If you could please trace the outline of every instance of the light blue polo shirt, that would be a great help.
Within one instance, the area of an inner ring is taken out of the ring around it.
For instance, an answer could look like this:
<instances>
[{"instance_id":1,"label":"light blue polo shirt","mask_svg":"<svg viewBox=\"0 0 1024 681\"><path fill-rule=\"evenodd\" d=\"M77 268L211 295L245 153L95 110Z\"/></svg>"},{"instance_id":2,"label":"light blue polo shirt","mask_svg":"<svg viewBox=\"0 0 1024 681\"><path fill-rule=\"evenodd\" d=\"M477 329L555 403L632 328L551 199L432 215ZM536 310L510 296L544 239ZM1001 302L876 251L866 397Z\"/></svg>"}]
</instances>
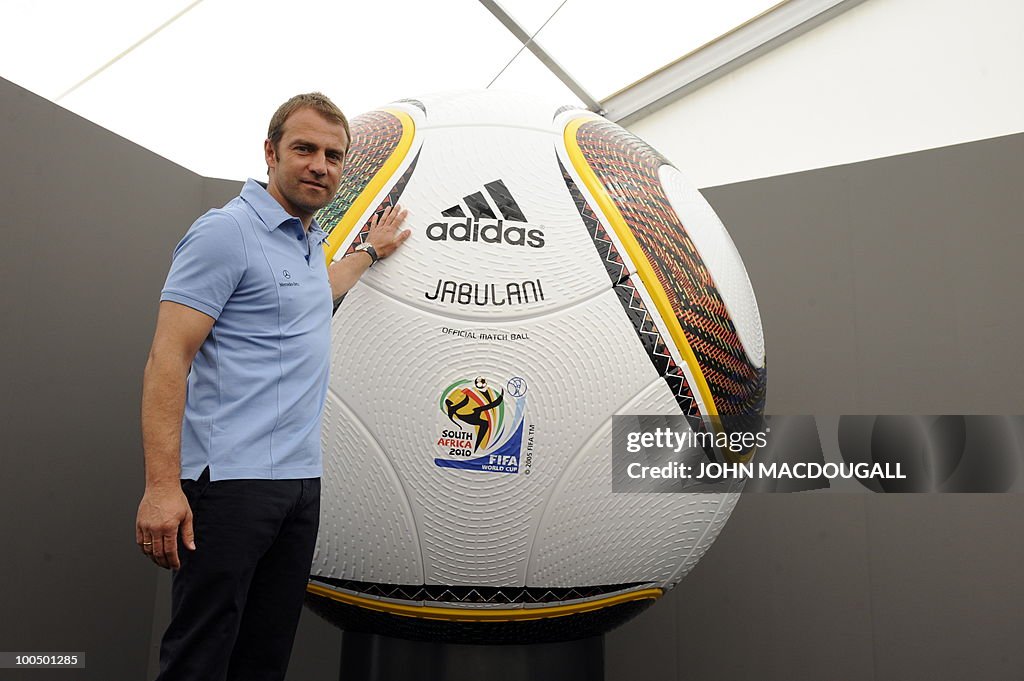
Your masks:
<instances>
[{"instance_id":1,"label":"light blue polo shirt","mask_svg":"<svg viewBox=\"0 0 1024 681\"><path fill-rule=\"evenodd\" d=\"M211 479L287 479L319 477L322 472L320 424L328 382L332 297L322 245L326 235L314 221L307 236L299 219L288 214L261 184L249 178L240 195L220 209L212 209L195 222L177 246L161 298L191 307L216 319L211 332L195 357L189 374L181 444L181 478L196 480L208 465Z\"/></svg>"}]
</instances>

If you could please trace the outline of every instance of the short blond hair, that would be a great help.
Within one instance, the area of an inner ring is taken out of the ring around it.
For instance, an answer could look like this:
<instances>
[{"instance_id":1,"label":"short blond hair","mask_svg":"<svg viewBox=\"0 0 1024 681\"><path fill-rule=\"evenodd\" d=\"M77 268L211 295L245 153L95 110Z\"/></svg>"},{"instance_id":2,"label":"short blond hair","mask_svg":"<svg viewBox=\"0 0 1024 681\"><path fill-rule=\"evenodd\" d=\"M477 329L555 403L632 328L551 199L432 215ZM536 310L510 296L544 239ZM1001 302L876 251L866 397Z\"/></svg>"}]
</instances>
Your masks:
<instances>
[{"instance_id":1,"label":"short blond hair","mask_svg":"<svg viewBox=\"0 0 1024 681\"><path fill-rule=\"evenodd\" d=\"M293 96L280 106L273 115L269 124L267 137L271 142L275 150L284 132L284 125L289 116L299 110L307 108L315 110L328 121L339 123L343 126L349 144L351 144L351 135L348 120L342 111L325 95L319 92L313 92Z\"/></svg>"}]
</instances>

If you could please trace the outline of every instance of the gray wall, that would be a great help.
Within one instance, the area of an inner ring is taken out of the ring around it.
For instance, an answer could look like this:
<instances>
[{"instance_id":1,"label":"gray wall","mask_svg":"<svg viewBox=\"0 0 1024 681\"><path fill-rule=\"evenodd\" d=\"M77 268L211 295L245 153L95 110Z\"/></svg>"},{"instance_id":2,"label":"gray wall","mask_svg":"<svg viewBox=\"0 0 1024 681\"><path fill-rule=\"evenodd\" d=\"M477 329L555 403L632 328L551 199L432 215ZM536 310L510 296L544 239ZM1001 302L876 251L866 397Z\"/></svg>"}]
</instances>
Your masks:
<instances>
[{"instance_id":1,"label":"gray wall","mask_svg":"<svg viewBox=\"0 0 1024 681\"><path fill-rule=\"evenodd\" d=\"M712 188L703 192L730 231L746 263L762 313L769 363L769 408L772 413L961 413L1024 414L1024 362L1020 361L1024 243L1024 135L1014 135L901 156Z\"/></svg>"},{"instance_id":2,"label":"gray wall","mask_svg":"<svg viewBox=\"0 0 1024 681\"><path fill-rule=\"evenodd\" d=\"M145 641L150 628L156 572L139 564L133 518L143 480L137 421L140 377L155 319L154 297L181 224L187 224L203 199L203 179L5 81L0 81L0 131L5 159L0 174L4 247L0 253L0 316L3 320L3 427L0 502L2 509L0 650L13 651L86 651L89 678L139 678L147 660ZM57 678L58 672L35 671L32 678Z\"/></svg>"},{"instance_id":3,"label":"gray wall","mask_svg":"<svg viewBox=\"0 0 1024 681\"><path fill-rule=\"evenodd\" d=\"M132 524L143 481L137 419L141 375L155 319L156 301L174 244L196 215L236 193L239 183L204 179L0 79L0 129L7 160L0 171L5 246L0 255L4 379L0 463L0 651L86 651L86 672L32 672L32 679L138 679L147 676L154 640L166 620L167 577L138 556ZM1024 413L1022 364L1013 353L1024 330L1019 309L1022 202L1011 189L1024 185L1024 134L876 161L711 189L704 192L729 227L750 271L764 319L769 359L769 410L774 413ZM1024 650L1010 638L1023 628L1024 598L1015 567L1024 564L1024 499L1019 495L879 496L873 495L745 495L713 549L682 584L643 616L608 636L608 679L1018 679L1024 676ZM307 613L301 625L290 679L337 679L338 632Z\"/></svg>"}]
</instances>

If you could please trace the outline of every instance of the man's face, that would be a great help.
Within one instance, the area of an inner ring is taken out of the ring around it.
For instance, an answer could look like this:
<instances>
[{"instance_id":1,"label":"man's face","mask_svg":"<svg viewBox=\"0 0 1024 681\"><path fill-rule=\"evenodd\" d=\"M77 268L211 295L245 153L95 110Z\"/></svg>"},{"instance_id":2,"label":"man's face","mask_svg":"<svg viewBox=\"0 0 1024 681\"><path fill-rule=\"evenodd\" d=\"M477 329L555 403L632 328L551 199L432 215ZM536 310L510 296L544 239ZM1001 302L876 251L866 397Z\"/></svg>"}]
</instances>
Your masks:
<instances>
[{"instance_id":1,"label":"man's face","mask_svg":"<svg viewBox=\"0 0 1024 681\"><path fill-rule=\"evenodd\" d=\"M265 140L265 155L269 173L268 192L280 202L287 212L301 219L310 216L330 202L339 187L345 156L349 143L343 125L329 121L313 109L304 108L292 113L285 121L282 136L275 148L269 140Z\"/></svg>"}]
</instances>

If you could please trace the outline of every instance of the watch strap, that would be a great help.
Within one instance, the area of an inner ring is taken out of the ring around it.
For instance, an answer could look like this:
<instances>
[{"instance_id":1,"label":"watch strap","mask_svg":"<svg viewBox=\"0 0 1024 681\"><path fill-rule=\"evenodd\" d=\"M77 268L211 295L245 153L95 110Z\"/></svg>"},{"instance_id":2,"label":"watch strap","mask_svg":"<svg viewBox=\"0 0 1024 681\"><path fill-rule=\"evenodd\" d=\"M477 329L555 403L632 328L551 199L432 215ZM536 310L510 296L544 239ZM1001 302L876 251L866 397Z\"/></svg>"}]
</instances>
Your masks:
<instances>
[{"instance_id":1,"label":"watch strap","mask_svg":"<svg viewBox=\"0 0 1024 681\"><path fill-rule=\"evenodd\" d=\"M355 250L367 253L371 257L371 261L370 266L376 263L380 258L375 249L370 243L364 243L357 246Z\"/></svg>"}]
</instances>

